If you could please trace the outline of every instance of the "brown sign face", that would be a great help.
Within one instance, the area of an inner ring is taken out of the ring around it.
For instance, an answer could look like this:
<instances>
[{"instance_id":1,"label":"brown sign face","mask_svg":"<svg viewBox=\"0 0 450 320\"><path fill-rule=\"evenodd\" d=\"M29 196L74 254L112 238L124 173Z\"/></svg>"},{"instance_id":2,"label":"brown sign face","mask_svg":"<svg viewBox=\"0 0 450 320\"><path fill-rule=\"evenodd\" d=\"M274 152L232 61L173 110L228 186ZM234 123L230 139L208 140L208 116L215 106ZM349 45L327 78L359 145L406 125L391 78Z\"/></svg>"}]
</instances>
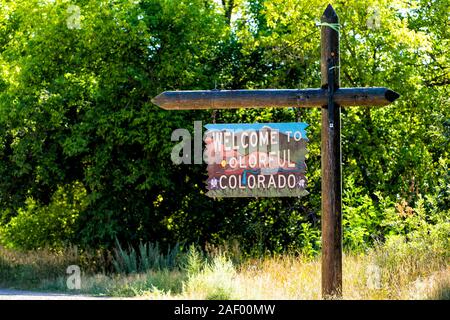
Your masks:
<instances>
[{"instance_id":1,"label":"brown sign face","mask_svg":"<svg viewBox=\"0 0 450 320\"><path fill-rule=\"evenodd\" d=\"M209 124L205 126L208 130L205 135L205 159L208 164L207 195L211 197L264 197L303 196L307 194L305 173L306 169L305 158L307 151L306 123L257 123L255 124Z\"/></svg>"}]
</instances>

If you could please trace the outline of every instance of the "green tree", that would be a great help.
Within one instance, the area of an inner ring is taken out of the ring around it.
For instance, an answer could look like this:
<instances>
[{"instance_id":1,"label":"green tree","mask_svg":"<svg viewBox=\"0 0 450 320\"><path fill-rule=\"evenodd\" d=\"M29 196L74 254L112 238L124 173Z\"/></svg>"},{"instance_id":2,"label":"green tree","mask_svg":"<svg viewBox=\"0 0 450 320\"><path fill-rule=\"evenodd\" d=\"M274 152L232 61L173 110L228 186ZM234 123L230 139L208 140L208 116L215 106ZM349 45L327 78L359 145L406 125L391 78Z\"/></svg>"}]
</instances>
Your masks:
<instances>
[{"instance_id":1,"label":"green tree","mask_svg":"<svg viewBox=\"0 0 450 320\"><path fill-rule=\"evenodd\" d=\"M3 209L2 223L7 223L25 204L26 199L31 198L39 205L49 205L52 196L59 187L79 181L87 190L88 206L78 219L78 241L98 244L111 242L116 236L125 240L164 238L163 214L153 204L163 191L175 189L175 177L184 175L183 171L170 163L171 131L190 122L195 115L170 113L160 110L148 101L160 91L170 88L199 88L210 84L216 45L223 33L224 20L211 4L200 1L158 1L151 0L141 2L77 1L80 14L78 27L72 27L67 23L74 13L67 9L73 4L68 1L47 2L37 1L2 2L2 90L0 98L1 125L0 178L1 193L0 202Z\"/></svg>"},{"instance_id":2,"label":"green tree","mask_svg":"<svg viewBox=\"0 0 450 320\"><path fill-rule=\"evenodd\" d=\"M57 235L65 240L97 246L113 244L113 238L134 243L148 240L164 242L186 241L203 243L237 239L249 251L280 251L290 248L314 254L320 249L318 234L320 226L320 109L251 109L213 112L205 111L164 111L151 104L149 100L161 91L179 89L303 88L320 86L320 17L324 9L323 3L316 0L263 0L219 1L207 0L77 1L1 0L0 19L0 220L3 230L12 230L13 221L32 222L46 210L57 210L59 189L73 194L61 208L77 208L76 219L70 223L72 231ZM403 0L332 1L341 21L341 86L385 86L400 92L401 100L386 108L349 108L343 110L344 243L351 249L363 248L393 232L386 206L407 203L414 211L418 202L428 221L442 221L435 216L445 216L450 206L449 182L450 114L448 1ZM309 123L308 185L309 195L301 199L211 199L204 197L205 166L174 165L170 161L171 133L174 128L192 128L193 120L214 121L219 122L256 122L301 121ZM73 200L82 197L83 207ZM11 233L3 232L3 236L12 239Z\"/></svg>"}]
</instances>

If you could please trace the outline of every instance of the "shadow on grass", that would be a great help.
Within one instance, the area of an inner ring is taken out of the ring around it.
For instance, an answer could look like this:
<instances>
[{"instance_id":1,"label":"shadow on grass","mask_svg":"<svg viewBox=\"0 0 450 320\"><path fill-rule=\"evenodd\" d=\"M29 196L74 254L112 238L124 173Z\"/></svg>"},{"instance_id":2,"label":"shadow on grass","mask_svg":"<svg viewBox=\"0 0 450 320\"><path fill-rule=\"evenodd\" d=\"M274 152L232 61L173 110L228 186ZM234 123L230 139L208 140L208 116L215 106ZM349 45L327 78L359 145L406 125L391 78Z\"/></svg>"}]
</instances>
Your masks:
<instances>
[{"instance_id":1,"label":"shadow on grass","mask_svg":"<svg viewBox=\"0 0 450 320\"><path fill-rule=\"evenodd\" d=\"M434 294L431 298L433 300L450 300L450 284L447 285L439 288L438 288Z\"/></svg>"}]
</instances>

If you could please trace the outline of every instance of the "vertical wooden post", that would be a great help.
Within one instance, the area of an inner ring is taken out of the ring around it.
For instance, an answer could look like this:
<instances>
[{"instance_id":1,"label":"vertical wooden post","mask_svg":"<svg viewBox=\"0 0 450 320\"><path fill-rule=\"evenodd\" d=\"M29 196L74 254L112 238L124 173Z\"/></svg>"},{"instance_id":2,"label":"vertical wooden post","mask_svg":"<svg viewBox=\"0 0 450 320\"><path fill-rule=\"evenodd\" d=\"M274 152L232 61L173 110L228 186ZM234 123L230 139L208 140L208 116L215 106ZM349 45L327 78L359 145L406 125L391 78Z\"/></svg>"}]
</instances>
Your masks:
<instances>
[{"instance_id":1,"label":"vertical wooden post","mask_svg":"<svg viewBox=\"0 0 450 320\"><path fill-rule=\"evenodd\" d=\"M328 89L329 99L328 105L322 106L321 156L322 182L322 216L321 220L322 228L322 295L324 299L335 298L342 298L342 207L341 198L342 194L341 177L341 142L340 135L341 131L340 112L340 106L333 101L333 92L339 88L339 46L338 17L332 6L328 5L321 19L322 24L321 31L321 84L323 89Z\"/></svg>"}]
</instances>

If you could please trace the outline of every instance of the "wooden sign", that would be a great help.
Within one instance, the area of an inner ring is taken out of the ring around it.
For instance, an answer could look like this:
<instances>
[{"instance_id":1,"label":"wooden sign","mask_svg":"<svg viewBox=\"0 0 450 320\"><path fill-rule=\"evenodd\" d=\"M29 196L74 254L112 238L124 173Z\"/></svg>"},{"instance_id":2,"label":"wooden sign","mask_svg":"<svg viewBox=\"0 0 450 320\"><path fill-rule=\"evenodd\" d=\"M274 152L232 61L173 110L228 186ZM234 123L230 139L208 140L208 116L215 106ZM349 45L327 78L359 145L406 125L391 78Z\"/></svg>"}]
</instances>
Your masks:
<instances>
[{"instance_id":1,"label":"wooden sign","mask_svg":"<svg viewBox=\"0 0 450 320\"><path fill-rule=\"evenodd\" d=\"M307 151L306 147L308 140L306 134L307 123L256 123L254 124L209 124L205 126L207 130L204 141L206 145L205 154L205 159L208 164L207 195L211 197L299 197L307 194L305 173L306 169L305 158Z\"/></svg>"}]
</instances>

